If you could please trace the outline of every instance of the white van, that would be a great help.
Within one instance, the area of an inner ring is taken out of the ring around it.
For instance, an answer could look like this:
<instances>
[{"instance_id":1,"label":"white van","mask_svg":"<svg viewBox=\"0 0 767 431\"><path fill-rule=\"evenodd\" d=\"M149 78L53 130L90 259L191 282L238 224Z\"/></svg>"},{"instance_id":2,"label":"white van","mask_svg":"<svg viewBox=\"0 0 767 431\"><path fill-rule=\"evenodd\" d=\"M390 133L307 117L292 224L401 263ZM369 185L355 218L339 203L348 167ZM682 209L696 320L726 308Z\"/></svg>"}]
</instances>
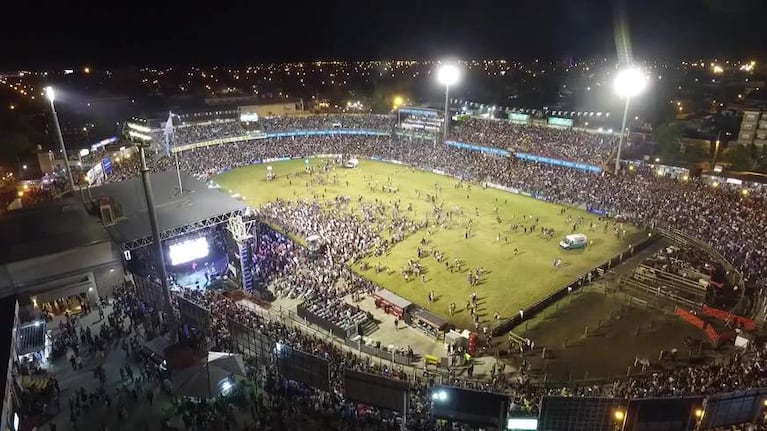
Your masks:
<instances>
[{"instance_id":1,"label":"white van","mask_svg":"<svg viewBox=\"0 0 767 431\"><path fill-rule=\"evenodd\" d=\"M585 234L572 234L571 235L567 235L564 239L560 241L560 247L564 249L575 249L584 248L588 244L588 240Z\"/></svg>"}]
</instances>

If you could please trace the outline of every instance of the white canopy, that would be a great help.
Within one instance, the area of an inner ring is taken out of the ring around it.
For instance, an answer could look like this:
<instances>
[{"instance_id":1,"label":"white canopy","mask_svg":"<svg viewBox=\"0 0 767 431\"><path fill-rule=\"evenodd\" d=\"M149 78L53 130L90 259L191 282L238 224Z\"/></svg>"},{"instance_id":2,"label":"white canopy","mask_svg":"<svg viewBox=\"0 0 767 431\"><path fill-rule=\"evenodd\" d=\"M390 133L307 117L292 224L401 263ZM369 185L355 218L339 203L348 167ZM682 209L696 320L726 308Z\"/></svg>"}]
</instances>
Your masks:
<instances>
[{"instance_id":1,"label":"white canopy","mask_svg":"<svg viewBox=\"0 0 767 431\"><path fill-rule=\"evenodd\" d=\"M227 384L234 385L236 377L244 377L246 373L242 356L238 354L215 352L209 352L207 360L182 370L173 370L172 375L172 381L174 392L178 395L207 399L221 394L224 389L222 386Z\"/></svg>"}]
</instances>

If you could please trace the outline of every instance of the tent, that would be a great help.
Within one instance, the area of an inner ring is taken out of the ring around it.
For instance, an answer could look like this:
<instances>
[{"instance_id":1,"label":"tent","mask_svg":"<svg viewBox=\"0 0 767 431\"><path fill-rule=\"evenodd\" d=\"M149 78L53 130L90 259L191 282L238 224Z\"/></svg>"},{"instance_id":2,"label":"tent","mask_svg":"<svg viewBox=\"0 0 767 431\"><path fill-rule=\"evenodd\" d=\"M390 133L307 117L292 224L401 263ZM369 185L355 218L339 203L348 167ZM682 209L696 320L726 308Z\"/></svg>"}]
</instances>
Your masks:
<instances>
[{"instance_id":1,"label":"tent","mask_svg":"<svg viewBox=\"0 0 767 431\"><path fill-rule=\"evenodd\" d=\"M241 355L228 353L214 352L209 352L207 359L181 370L172 370L172 384L175 394L179 395L205 399L214 397L221 394L225 394L236 384L235 379L246 376L244 363Z\"/></svg>"}]
</instances>

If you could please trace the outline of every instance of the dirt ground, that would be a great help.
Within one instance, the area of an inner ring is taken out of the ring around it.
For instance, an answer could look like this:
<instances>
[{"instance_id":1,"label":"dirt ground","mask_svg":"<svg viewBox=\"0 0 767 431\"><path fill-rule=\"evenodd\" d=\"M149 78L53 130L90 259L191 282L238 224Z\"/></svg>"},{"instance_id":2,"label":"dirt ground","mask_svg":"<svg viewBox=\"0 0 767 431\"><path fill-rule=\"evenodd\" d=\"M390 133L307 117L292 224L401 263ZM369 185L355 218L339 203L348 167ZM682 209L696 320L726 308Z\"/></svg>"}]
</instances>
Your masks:
<instances>
[{"instance_id":1,"label":"dirt ground","mask_svg":"<svg viewBox=\"0 0 767 431\"><path fill-rule=\"evenodd\" d=\"M644 371L649 372L655 369L681 366L700 359L699 354L712 356L713 352L706 343L701 351L696 347L689 349L685 343L686 336L701 341L706 341L704 333L675 316L647 306L619 292L612 291L603 284L594 286L561 301L537 316L527 324L517 328L516 333L535 341L535 351L525 354L524 358L530 365L535 374L546 377L547 382L559 382L610 379L641 372L641 366L634 367L635 357L651 360L651 367ZM661 349L669 352L675 347L678 351L675 359L658 360ZM546 347L546 359L542 358L542 347Z\"/></svg>"}]
</instances>

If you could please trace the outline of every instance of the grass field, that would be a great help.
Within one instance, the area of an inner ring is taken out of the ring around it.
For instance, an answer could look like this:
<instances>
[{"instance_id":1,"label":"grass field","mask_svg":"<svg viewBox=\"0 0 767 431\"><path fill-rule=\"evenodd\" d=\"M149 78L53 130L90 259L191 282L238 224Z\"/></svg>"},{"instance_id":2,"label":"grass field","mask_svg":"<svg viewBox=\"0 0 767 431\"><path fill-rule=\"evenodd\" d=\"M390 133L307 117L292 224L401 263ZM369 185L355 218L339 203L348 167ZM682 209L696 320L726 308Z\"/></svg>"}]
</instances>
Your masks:
<instances>
[{"instance_id":1,"label":"grass field","mask_svg":"<svg viewBox=\"0 0 767 431\"><path fill-rule=\"evenodd\" d=\"M388 271L362 270L359 265L355 266L359 273L406 298L447 318L458 327L470 327L471 317L463 308L474 290L480 299L479 312L482 320L490 321L496 312L506 317L550 294L638 240L641 234L634 226L623 225L627 235L617 238L611 226L605 233L603 221L593 232L588 228L591 222L598 223L598 216L569 207L564 215L560 213L562 207L523 196L477 186L456 188L457 180L393 164L362 160L356 169L336 168L333 173L339 178L335 185L307 186L308 175L304 173L304 160L270 163L278 179L266 182L266 165L255 165L236 169L223 174L214 179L223 189L238 193L253 207L278 199L289 200L319 196L329 200L336 196L349 196L355 209L360 195L366 200L378 199L388 203L399 199L403 209L411 202L413 209L407 214L420 221L427 215L432 219L432 204L426 200L426 194L436 194L446 210L461 208L463 215L454 217L449 225L436 229L429 236L424 229L395 245L387 256L365 258L372 267L379 263ZM565 252L557 245L563 236L572 232L574 221L567 222L568 215L573 218L583 217L577 232L587 234L591 243L586 249ZM464 261L463 272L451 272L430 256L419 260L416 252L421 240L428 236L428 248L436 247L452 263L455 258ZM418 260L426 267L426 283L418 279L406 282L398 270L407 264L408 259ZM482 266L486 271L478 286L470 287L467 281L467 270ZM540 221L535 233L512 232L510 224L531 225L537 217ZM539 235L541 226L555 229L554 237L546 240ZM385 184L398 187L398 193L383 192L380 187ZM472 235L465 240L468 219L472 219ZM456 302L458 312L449 318L449 305ZM428 303L428 291L434 291L437 298L434 303ZM554 269L553 262L557 257L564 261L560 268ZM288 173L292 176L292 184L285 178ZM495 207L502 222L497 223ZM371 181L375 190L369 190Z\"/></svg>"}]
</instances>

